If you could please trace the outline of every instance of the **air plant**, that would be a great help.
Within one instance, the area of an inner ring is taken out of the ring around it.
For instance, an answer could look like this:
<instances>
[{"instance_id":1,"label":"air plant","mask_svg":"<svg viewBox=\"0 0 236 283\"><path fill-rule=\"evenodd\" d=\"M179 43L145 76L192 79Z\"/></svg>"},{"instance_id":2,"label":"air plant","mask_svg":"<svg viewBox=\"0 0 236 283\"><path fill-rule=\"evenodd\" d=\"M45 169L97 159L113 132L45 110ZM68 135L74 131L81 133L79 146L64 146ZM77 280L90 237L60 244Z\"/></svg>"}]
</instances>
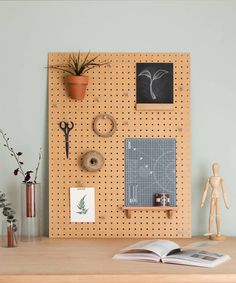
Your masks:
<instances>
[{"instance_id":1,"label":"air plant","mask_svg":"<svg viewBox=\"0 0 236 283\"><path fill-rule=\"evenodd\" d=\"M56 69L71 74L69 75L77 76L81 76L88 72L90 70L96 67L101 67L99 66L107 65L109 66L111 62L106 60L104 60L100 62L96 62L96 60L99 56L98 55L90 59L89 57L90 53L89 51L85 56L83 60L81 57L81 53L79 51L78 54L75 53L69 56L68 62L66 64L54 65L49 65L48 68Z\"/></svg>"},{"instance_id":2,"label":"air plant","mask_svg":"<svg viewBox=\"0 0 236 283\"><path fill-rule=\"evenodd\" d=\"M140 73L139 72L138 77L141 76L145 76L149 78L150 80L150 93L153 100L156 100L157 98L157 97L153 90L153 83L154 81L159 79L163 77L164 75L168 73L168 71L161 69L157 70L153 76L153 78L149 70L146 69L144 70Z\"/></svg>"},{"instance_id":3,"label":"air plant","mask_svg":"<svg viewBox=\"0 0 236 283\"><path fill-rule=\"evenodd\" d=\"M37 177L40 164L42 157L42 150L40 147L40 151L38 157L38 161L36 167L34 178L33 182L31 180L31 174L34 172L30 170L26 171L25 171L23 167L24 163L22 162L21 157L24 154L21 152L16 152L9 144L9 139L5 133L1 130L0 131L0 132L2 136L5 143L4 144L4 145L8 150L13 158L16 160L18 166L13 172L16 177L19 173L20 174L23 176L23 182L25 183L37 183Z\"/></svg>"}]
</instances>

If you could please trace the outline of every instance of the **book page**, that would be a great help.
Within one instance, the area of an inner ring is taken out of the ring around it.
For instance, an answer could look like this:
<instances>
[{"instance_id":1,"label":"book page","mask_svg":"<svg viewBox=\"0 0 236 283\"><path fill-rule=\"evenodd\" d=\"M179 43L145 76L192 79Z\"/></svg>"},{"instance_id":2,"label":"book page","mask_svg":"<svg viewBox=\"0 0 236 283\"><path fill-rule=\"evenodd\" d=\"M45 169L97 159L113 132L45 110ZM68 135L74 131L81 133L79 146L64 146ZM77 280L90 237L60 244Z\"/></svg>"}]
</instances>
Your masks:
<instances>
[{"instance_id":1,"label":"book page","mask_svg":"<svg viewBox=\"0 0 236 283\"><path fill-rule=\"evenodd\" d=\"M113 259L126 260L137 261L158 262L160 261L160 257L155 254L150 252L151 253L140 253L136 252L138 253L125 253L115 254L117 255L113 256Z\"/></svg>"},{"instance_id":2,"label":"book page","mask_svg":"<svg viewBox=\"0 0 236 283\"><path fill-rule=\"evenodd\" d=\"M214 267L227 260L231 258L227 255L200 250L195 250L189 249L191 250L184 250L166 257L163 261L164 262L165 262L190 265L206 267Z\"/></svg>"},{"instance_id":3,"label":"book page","mask_svg":"<svg viewBox=\"0 0 236 283\"><path fill-rule=\"evenodd\" d=\"M145 240L147 241L142 241L137 243L122 250L121 253L128 253L134 251L140 251L140 250L152 252L159 256L160 257L164 257L169 253L174 250L180 250L180 247L174 242L166 240Z\"/></svg>"}]
</instances>

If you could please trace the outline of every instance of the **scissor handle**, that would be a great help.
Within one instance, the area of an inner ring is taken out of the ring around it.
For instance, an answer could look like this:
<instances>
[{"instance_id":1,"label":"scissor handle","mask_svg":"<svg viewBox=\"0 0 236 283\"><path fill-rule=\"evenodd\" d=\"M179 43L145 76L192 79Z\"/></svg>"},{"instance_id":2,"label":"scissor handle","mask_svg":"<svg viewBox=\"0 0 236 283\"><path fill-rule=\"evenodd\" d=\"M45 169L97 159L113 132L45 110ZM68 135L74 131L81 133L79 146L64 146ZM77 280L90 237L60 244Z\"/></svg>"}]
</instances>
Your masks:
<instances>
[{"instance_id":1,"label":"scissor handle","mask_svg":"<svg viewBox=\"0 0 236 283\"><path fill-rule=\"evenodd\" d=\"M65 130L67 127L67 123L64 121L63 121L59 123L60 128L63 130Z\"/></svg>"},{"instance_id":2,"label":"scissor handle","mask_svg":"<svg viewBox=\"0 0 236 283\"><path fill-rule=\"evenodd\" d=\"M69 130L73 129L74 125L75 124L71 121L70 120L67 124L67 126ZM71 123L71 127L70 125Z\"/></svg>"},{"instance_id":3,"label":"scissor handle","mask_svg":"<svg viewBox=\"0 0 236 283\"><path fill-rule=\"evenodd\" d=\"M68 134L71 129L73 129L74 125L75 124L71 121L69 122L61 121L59 124L60 128L66 133Z\"/></svg>"}]
</instances>

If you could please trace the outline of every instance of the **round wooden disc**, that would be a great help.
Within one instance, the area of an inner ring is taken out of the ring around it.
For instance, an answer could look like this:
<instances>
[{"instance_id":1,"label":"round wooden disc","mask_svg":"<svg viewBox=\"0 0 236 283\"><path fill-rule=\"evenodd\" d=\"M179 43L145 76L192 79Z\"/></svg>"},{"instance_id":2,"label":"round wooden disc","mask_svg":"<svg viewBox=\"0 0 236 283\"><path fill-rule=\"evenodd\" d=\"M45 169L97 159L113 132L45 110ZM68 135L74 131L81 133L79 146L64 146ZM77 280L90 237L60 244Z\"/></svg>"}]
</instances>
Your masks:
<instances>
[{"instance_id":1,"label":"round wooden disc","mask_svg":"<svg viewBox=\"0 0 236 283\"><path fill-rule=\"evenodd\" d=\"M222 241L226 240L226 236L222 235L210 235L209 238L211 240L218 241Z\"/></svg>"}]
</instances>

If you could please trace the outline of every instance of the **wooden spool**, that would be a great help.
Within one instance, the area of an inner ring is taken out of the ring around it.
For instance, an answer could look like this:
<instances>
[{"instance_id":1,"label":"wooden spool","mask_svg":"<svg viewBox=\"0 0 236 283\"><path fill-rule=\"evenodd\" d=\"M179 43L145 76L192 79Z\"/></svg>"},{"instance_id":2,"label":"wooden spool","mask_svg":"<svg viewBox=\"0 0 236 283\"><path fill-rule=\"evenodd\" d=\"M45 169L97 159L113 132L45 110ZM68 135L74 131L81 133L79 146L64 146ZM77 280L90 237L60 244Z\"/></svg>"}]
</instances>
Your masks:
<instances>
[{"instance_id":1,"label":"wooden spool","mask_svg":"<svg viewBox=\"0 0 236 283\"><path fill-rule=\"evenodd\" d=\"M102 167L104 163L104 159L101 153L100 153L96 151L88 151L84 156L82 161L82 165L86 170L90 172L94 172L99 171Z\"/></svg>"}]
</instances>

